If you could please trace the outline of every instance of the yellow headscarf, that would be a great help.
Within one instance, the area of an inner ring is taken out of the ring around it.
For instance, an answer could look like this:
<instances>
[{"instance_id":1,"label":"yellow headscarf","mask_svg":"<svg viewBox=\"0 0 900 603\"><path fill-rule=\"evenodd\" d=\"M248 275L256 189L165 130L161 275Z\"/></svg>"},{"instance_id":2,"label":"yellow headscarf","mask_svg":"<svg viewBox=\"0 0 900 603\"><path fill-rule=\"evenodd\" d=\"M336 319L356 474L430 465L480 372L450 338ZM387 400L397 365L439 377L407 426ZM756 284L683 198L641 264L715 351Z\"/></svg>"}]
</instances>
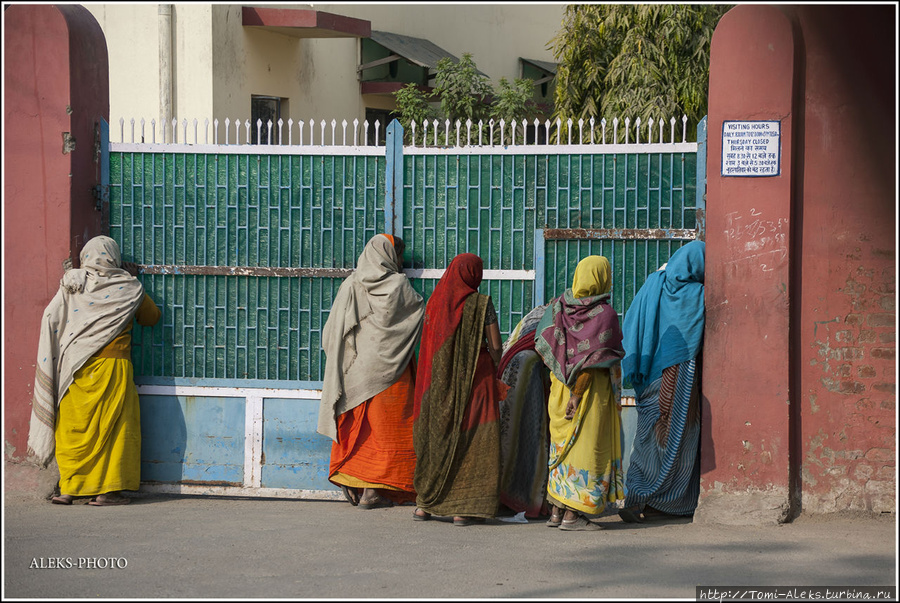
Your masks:
<instances>
[{"instance_id":1,"label":"yellow headscarf","mask_svg":"<svg viewBox=\"0 0 900 603\"><path fill-rule=\"evenodd\" d=\"M583 368L598 367L609 367L620 360L624 354L621 344L622 336L617 315L610 304L611 270L608 259L601 256L589 256L579 262L575 271L572 288L565 291L562 296L552 301L537 327L535 338L535 349L555 377L571 389L579 373Z\"/></svg>"},{"instance_id":2,"label":"yellow headscarf","mask_svg":"<svg viewBox=\"0 0 900 603\"><path fill-rule=\"evenodd\" d=\"M578 264L574 274L572 290L576 299L604 294L611 290L611 267L608 259L604 256L592 255L581 260Z\"/></svg>"}]
</instances>

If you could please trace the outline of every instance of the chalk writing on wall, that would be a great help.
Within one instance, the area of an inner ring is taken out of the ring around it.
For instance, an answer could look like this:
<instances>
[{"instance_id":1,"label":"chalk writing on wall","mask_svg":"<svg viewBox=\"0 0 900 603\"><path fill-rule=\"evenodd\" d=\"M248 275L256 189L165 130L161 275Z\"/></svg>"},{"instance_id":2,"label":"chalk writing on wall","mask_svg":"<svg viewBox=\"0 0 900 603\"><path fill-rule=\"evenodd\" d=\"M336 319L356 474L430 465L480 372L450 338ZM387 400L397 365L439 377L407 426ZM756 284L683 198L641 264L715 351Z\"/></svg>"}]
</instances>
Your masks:
<instances>
[{"instance_id":1,"label":"chalk writing on wall","mask_svg":"<svg viewBox=\"0 0 900 603\"><path fill-rule=\"evenodd\" d=\"M787 254L786 236L789 223L788 218L767 219L755 208L750 208L749 216L745 216L738 212L730 212L725 215L725 236L735 258L732 262L744 262L751 261L758 264L763 272L770 272L786 260Z\"/></svg>"}]
</instances>

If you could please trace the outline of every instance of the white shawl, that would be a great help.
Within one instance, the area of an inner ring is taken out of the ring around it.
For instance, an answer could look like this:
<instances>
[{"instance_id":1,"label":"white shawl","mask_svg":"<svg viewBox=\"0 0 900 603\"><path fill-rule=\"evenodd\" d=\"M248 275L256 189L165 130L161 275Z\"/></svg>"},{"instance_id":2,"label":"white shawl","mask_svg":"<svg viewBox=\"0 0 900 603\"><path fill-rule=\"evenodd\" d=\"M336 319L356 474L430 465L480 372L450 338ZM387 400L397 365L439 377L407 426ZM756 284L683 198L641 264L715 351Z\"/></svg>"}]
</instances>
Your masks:
<instances>
[{"instance_id":1,"label":"white shawl","mask_svg":"<svg viewBox=\"0 0 900 603\"><path fill-rule=\"evenodd\" d=\"M356 270L341 284L324 327L322 348L327 357L317 431L337 442L337 417L385 390L397 380L410 362L420 335L424 313L424 299L413 289L405 275L400 272L400 263L392 243L385 235L376 235L367 244L358 261Z\"/></svg>"}]
</instances>

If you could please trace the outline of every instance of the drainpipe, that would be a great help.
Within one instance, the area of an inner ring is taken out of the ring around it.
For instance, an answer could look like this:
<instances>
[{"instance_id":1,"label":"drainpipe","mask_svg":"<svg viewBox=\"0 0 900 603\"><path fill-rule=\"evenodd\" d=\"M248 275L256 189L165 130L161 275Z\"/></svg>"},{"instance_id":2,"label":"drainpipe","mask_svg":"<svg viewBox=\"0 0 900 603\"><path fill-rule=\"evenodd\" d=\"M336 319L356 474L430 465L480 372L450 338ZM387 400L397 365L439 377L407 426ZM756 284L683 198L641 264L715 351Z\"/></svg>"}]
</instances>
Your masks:
<instances>
[{"instance_id":1,"label":"drainpipe","mask_svg":"<svg viewBox=\"0 0 900 603\"><path fill-rule=\"evenodd\" d=\"M162 132L170 132L173 115L173 85L172 26L173 4L161 4L158 8L159 42L159 62L160 116ZM164 141L169 138L163 133Z\"/></svg>"}]
</instances>

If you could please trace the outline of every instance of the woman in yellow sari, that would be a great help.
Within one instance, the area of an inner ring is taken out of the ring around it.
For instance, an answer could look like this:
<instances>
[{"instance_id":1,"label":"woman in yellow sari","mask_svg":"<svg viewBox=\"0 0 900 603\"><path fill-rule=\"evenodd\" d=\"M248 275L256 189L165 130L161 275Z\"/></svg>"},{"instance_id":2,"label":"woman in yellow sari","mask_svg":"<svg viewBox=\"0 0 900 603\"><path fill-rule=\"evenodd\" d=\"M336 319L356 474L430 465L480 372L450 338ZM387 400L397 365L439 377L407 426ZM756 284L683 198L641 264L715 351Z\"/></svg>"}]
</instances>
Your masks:
<instances>
[{"instance_id":1,"label":"woman in yellow sari","mask_svg":"<svg viewBox=\"0 0 900 603\"><path fill-rule=\"evenodd\" d=\"M52 497L52 503L70 505L75 497L93 497L89 504L99 506L128 504L130 499L121 495L121 490L139 490L141 441L139 403L130 355L132 322L136 317L140 325L152 326L162 314L136 277L137 265L122 262L118 244L107 236L98 236L88 241L80 253L80 268L67 271L63 276L59 290L43 313L38 353L28 446L31 453L41 465L46 466L55 454L60 472L59 495Z\"/></svg>"},{"instance_id":2,"label":"woman in yellow sari","mask_svg":"<svg viewBox=\"0 0 900 603\"><path fill-rule=\"evenodd\" d=\"M610 304L611 274L609 261L603 256L590 256L580 261L575 271L572 288L551 303L536 329L535 348L551 372L551 387L548 405L550 437L549 474L547 490L548 500L554 507L548 525L567 531L597 530L601 527L587 518L605 512L607 504L624 497L621 442L622 436L618 388L621 359L624 355L618 316Z\"/></svg>"}]
</instances>

